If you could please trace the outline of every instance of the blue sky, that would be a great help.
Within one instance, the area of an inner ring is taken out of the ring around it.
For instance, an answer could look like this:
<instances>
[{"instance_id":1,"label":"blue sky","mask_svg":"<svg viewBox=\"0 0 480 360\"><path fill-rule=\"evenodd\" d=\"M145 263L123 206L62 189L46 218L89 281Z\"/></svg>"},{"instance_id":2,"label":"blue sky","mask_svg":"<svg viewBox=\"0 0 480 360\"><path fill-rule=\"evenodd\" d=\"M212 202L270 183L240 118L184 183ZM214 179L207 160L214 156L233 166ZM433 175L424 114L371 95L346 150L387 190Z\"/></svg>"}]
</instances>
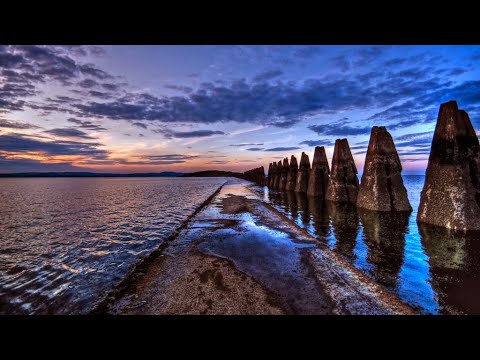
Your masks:
<instances>
[{"instance_id":1,"label":"blue sky","mask_svg":"<svg viewBox=\"0 0 480 360\"><path fill-rule=\"evenodd\" d=\"M468 112L475 128L480 130L480 78L477 64L480 59L480 46L149 46L0 46L0 172L47 171L94 171L103 172L192 171L212 169L244 171L295 154L298 159L303 150L312 158L315 145L324 145L330 162L336 138L348 138L358 169L362 172L371 126L384 125L392 133L406 174L424 174L439 105L455 98L461 108Z\"/></svg>"}]
</instances>

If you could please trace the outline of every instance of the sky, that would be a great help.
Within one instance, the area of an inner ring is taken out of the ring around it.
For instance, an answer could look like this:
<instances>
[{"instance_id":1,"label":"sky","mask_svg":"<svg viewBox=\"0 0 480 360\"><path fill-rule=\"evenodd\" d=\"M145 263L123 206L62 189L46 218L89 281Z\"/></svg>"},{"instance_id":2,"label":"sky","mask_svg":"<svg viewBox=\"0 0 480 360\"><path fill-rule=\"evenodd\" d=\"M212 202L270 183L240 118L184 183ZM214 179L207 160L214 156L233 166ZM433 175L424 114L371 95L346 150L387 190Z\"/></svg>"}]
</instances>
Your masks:
<instances>
[{"instance_id":1,"label":"sky","mask_svg":"<svg viewBox=\"0 0 480 360\"><path fill-rule=\"evenodd\" d=\"M270 46L26 46L0 45L0 173L51 171L84 171L129 173L142 172L219 170L246 171L294 155L299 159L303 150L312 159L315 146L325 146L330 165L336 138L347 138L361 175L372 125L386 126L394 139L405 174L424 174L440 104L454 99L468 113L476 130L480 130L480 52L480 46Z\"/></svg>"}]
</instances>

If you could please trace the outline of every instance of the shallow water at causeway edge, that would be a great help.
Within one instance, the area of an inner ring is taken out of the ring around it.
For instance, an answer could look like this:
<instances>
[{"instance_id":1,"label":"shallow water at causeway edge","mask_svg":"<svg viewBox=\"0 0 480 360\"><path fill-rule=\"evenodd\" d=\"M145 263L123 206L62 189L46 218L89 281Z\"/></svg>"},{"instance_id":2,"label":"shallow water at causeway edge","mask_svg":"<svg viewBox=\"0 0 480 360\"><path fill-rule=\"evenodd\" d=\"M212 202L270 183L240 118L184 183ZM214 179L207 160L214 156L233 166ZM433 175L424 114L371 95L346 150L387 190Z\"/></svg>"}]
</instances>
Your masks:
<instances>
[{"instance_id":1,"label":"shallow water at causeway edge","mask_svg":"<svg viewBox=\"0 0 480 360\"><path fill-rule=\"evenodd\" d=\"M14 178L0 180L0 313L41 314L87 313L97 300L123 279L133 265L157 248L211 195L225 182L226 178Z\"/></svg>"}]
</instances>

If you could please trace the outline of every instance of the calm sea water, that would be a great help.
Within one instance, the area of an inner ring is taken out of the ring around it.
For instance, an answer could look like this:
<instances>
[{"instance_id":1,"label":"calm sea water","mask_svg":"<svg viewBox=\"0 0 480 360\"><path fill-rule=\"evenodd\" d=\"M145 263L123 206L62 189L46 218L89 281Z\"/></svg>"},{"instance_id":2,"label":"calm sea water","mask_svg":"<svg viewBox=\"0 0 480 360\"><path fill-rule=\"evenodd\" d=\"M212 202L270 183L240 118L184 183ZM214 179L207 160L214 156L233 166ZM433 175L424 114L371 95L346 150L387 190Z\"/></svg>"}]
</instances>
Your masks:
<instances>
[{"instance_id":1,"label":"calm sea water","mask_svg":"<svg viewBox=\"0 0 480 360\"><path fill-rule=\"evenodd\" d=\"M159 246L211 195L227 180L220 178L37 178L25 179L0 179L0 313L87 313L96 301L122 279L132 266Z\"/></svg>"},{"instance_id":2,"label":"calm sea water","mask_svg":"<svg viewBox=\"0 0 480 360\"><path fill-rule=\"evenodd\" d=\"M301 194L274 191L266 187L257 189L267 201L335 251L341 254L369 276L388 288L413 307L425 314L480 314L480 233L452 234L443 230L423 225L417 225L416 218L420 195L424 181L424 176L403 176L413 210L410 214L399 213L385 214L358 210L354 207L347 207L322 203L315 199Z\"/></svg>"}]
</instances>

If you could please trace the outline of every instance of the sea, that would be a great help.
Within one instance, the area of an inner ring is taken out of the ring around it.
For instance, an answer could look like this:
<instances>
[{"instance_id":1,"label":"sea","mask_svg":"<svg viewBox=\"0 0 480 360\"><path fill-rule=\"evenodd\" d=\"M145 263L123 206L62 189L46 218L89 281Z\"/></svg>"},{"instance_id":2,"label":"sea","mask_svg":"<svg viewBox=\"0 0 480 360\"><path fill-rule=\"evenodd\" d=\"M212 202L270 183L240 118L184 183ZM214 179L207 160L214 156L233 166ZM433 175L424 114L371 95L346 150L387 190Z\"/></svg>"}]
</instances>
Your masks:
<instances>
[{"instance_id":1,"label":"sea","mask_svg":"<svg viewBox=\"0 0 480 360\"><path fill-rule=\"evenodd\" d=\"M454 233L438 228L417 223L416 217L425 177L418 175L404 175L403 179L413 211L409 213L381 213L357 209L353 206L343 206L323 202L303 194L276 191L265 187L256 187L257 192L268 202L314 236L322 243L349 261L368 276L384 286L422 314L480 314L480 232Z\"/></svg>"},{"instance_id":2,"label":"sea","mask_svg":"<svg viewBox=\"0 0 480 360\"><path fill-rule=\"evenodd\" d=\"M91 312L100 301L131 272L135 265L172 237L197 209L229 179L223 178L1 178L0 183L0 314L85 314ZM276 191L265 187L252 187L259 197L269 203L315 237L320 244L327 246L423 314L480 314L480 237L477 233L455 234L416 223L416 216L425 176L404 175L403 179L413 209L411 213L377 213L326 203L302 194Z\"/></svg>"},{"instance_id":3,"label":"sea","mask_svg":"<svg viewBox=\"0 0 480 360\"><path fill-rule=\"evenodd\" d=\"M0 314L83 314L91 312L98 302L114 287L119 284L136 264L165 242L226 180L225 178L1 178L0 183Z\"/></svg>"}]
</instances>

